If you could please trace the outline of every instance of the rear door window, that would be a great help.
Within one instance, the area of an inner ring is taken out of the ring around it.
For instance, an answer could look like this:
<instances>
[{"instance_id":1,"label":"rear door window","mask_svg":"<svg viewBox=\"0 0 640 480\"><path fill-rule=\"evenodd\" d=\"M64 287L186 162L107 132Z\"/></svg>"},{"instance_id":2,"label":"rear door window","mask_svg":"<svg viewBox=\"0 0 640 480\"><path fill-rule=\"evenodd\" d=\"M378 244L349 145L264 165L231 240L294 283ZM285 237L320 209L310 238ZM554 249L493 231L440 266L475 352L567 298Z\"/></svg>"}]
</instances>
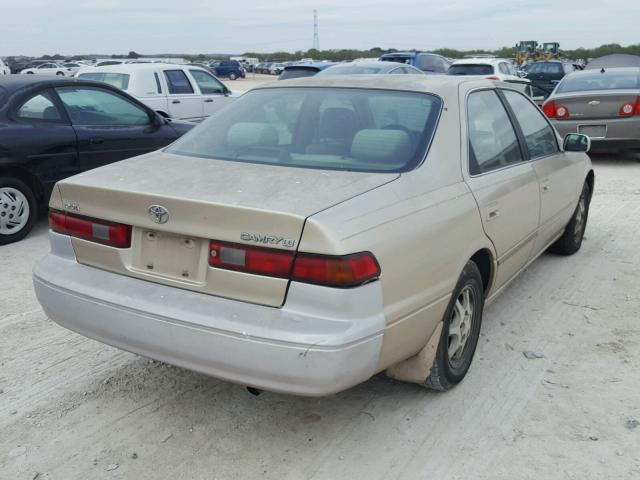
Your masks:
<instances>
[{"instance_id":1,"label":"rear door window","mask_svg":"<svg viewBox=\"0 0 640 480\"><path fill-rule=\"evenodd\" d=\"M63 121L63 116L55 104L51 95L49 92L42 92L32 97L22 104L17 111L17 116L22 119L27 120L32 120L46 122L59 123Z\"/></svg>"},{"instance_id":2,"label":"rear door window","mask_svg":"<svg viewBox=\"0 0 640 480\"><path fill-rule=\"evenodd\" d=\"M531 158L536 158L555 154L559 152L559 148L554 131L542 113L527 99L522 95L513 91L503 90L504 95L514 114L524 136L526 145Z\"/></svg>"},{"instance_id":3,"label":"rear door window","mask_svg":"<svg viewBox=\"0 0 640 480\"><path fill-rule=\"evenodd\" d=\"M194 89L186 75L183 70L165 70L164 73L168 86L170 94L194 94Z\"/></svg>"},{"instance_id":4,"label":"rear door window","mask_svg":"<svg viewBox=\"0 0 640 480\"><path fill-rule=\"evenodd\" d=\"M510 119L496 91L492 90L484 90L471 93L468 98L467 109L469 144L469 170L472 175L477 175L522 162L523 158L516 134Z\"/></svg>"}]
</instances>

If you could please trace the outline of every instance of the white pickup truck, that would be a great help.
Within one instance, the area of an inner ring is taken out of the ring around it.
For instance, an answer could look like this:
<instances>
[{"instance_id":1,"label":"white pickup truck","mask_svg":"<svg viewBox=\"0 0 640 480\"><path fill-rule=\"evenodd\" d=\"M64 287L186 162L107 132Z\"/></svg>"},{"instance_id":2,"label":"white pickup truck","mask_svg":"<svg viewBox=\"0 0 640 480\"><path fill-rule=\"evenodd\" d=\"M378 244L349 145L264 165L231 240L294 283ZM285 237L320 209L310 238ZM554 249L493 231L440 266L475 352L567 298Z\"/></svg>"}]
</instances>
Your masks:
<instances>
[{"instance_id":1,"label":"white pickup truck","mask_svg":"<svg viewBox=\"0 0 640 480\"><path fill-rule=\"evenodd\" d=\"M213 114L237 98L241 93L231 91L213 75L203 68L196 66L155 63L143 64L124 64L99 67L86 67L79 70L75 76L85 79L101 81L120 88L144 103L165 117L195 121L201 120Z\"/></svg>"}]
</instances>

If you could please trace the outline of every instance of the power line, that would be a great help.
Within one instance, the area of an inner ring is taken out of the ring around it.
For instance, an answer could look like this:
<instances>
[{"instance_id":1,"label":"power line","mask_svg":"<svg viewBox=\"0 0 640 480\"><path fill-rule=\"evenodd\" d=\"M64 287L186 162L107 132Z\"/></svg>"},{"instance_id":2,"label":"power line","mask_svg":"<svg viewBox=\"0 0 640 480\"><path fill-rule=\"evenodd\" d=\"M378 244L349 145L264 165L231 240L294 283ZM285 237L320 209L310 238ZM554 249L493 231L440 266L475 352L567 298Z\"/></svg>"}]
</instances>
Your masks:
<instances>
[{"instance_id":1,"label":"power line","mask_svg":"<svg viewBox=\"0 0 640 480\"><path fill-rule=\"evenodd\" d=\"M314 32L313 45L313 49L318 50L320 49L319 44L318 22L318 15L317 10L314 9L313 14L314 12Z\"/></svg>"}]
</instances>

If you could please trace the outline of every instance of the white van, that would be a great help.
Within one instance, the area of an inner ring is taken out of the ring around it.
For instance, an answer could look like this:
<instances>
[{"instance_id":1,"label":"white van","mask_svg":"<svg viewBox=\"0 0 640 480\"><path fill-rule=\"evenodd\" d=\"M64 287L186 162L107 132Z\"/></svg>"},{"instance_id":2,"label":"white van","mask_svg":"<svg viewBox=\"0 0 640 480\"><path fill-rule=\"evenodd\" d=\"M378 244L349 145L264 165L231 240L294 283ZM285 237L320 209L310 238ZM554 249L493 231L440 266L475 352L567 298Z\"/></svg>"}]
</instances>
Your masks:
<instances>
[{"instance_id":1,"label":"white van","mask_svg":"<svg viewBox=\"0 0 640 480\"><path fill-rule=\"evenodd\" d=\"M242 93L233 93L213 75L201 67L159 63L144 63L140 64L124 64L99 67L86 67L79 70L76 77L104 82L122 89L165 117L170 118L198 121L213 114L237 98Z\"/></svg>"}]
</instances>

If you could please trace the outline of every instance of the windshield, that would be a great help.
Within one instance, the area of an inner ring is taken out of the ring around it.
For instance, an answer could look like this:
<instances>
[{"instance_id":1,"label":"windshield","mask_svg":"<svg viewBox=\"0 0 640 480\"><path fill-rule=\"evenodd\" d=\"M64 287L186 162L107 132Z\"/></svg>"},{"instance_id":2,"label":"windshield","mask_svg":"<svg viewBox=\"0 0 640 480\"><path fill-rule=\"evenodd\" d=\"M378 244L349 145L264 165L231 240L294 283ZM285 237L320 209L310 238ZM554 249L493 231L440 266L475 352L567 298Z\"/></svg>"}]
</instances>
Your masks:
<instances>
[{"instance_id":1,"label":"windshield","mask_svg":"<svg viewBox=\"0 0 640 480\"><path fill-rule=\"evenodd\" d=\"M433 136L441 107L441 100L435 95L411 92L363 89L298 87L258 89L247 93L234 102L232 106L211 117L166 149L170 153L207 158L275 165L322 169L377 172L394 172L410 170L421 162Z\"/></svg>"},{"instance_id":2,"label":"windshield","mask_svg":"<svg viewBox=\"0 0 640 480\"><path fill-rule=\"evenodd\" d=\"M90 73L82 73L77 77L84 79L98 81L109 84L117 88L124 90L128 88L130 76L128 74L112 73L100 73L92 72Z\"/></svg>"},{"instance_id":3,"label":"windshield","mask_svg":"<svg viewBox=\"0 0 640 480\"><path fill-rule=\"evenodd\" d=\"M493 66L486 64L478 65L480 64L458 64L450 67L447 72L448 75L492 75L494 72Z\"/></svg>"},{"instance_id":4,"label":"windshield","mask_svg":"<svg viewBox=\"0 0 640 480\"><path fill-rule=\"evenodd\" d=\"M565 77L558 87L558 92L572 92L583 91L606 90L634 90L640 88L639 72L608 72L602 73L598 72L596 73L582 73Z\"/></svg>"},{"instance_id":5,"label":"windshield","mask_svg":"<svg viewBox=\"0 0 640 480\"><path fill-rule=\"evenodd\" d=\"M319 70L313 67L297 67L291 68L291 67L284 70L279 76L279 80L283 80L287 79L307 77L314 76Z\"/></svg>"}]
</instances>

